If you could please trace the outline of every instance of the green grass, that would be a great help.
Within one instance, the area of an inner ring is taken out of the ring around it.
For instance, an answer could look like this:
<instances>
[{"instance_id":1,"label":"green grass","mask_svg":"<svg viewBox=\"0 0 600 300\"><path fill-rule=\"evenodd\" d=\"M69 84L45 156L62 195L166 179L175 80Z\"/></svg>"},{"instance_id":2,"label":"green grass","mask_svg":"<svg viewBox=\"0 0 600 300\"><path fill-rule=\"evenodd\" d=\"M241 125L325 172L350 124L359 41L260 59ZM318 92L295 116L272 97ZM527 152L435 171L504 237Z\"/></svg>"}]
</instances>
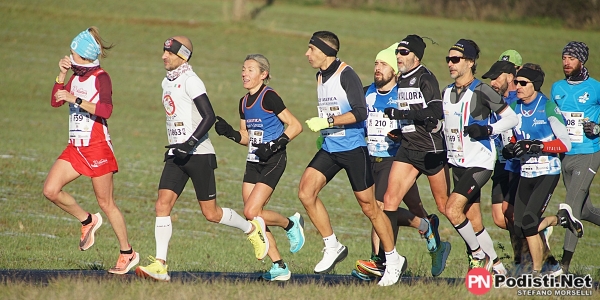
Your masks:
<instances>
[{"instance_id":1,"label":"green grass","mask_svg":"<svg viewBox=\"0 0 600 300\"><path fill-rule=\"evenodd\" d=\"M38 0L0 3L0 17L4 21L0 31L2 71L0 105L0 245L0 269L108 269L116 262L118 245L109 224L98 230L96 246L85 253L78 251L79 223L45 199L41 192L48 170L67 143L67 112L65 107L54 109L48 104L59 58L68 53L71 39L87 26L98 25L104 39L117 45L101 63L112 77L114 110L109 122L120 170L115 177L115 196L126 217L131 243L142 256L154 255L154 206L166 139L160 83L165 73L161 62L162 42L171 35L188 35L195 45L191 64L205 83L213 106L217 113L236 125L238 100L246 93L241 84L240 75L243 58L250 53L263 53L271 61L273 79L271 84L300 121L316 115L315 70L311 69L304 55L311 32L324 29L336 32L341 40L340 57L354 67L365 85L371 82L375 55L382 49L412 33L433 38L438 44L428 42L424 62L437 75L441 88L451 82L444 61L448 48L459 38L472 38L482 49L478 74L483 74L503 50L516 48L527 62L540 63L546 72L546 82L542 90L548 94L551 83L562 78L560 57L563 45L570 40L582 40L589 44L592 55L588 64L592 77L600 70L600 60L594 55L600 47L600 34L594 32L553 29L506 24L467 22L382 13L275 4L262 12L257 20L232 24L228 17L229 2L184 0L168 4L158 1L128 2L111 0L99 2ZM190 182L172 213L174 230L169 250L170 270L249 272L268 269L269 265L256 261L244 234L235 229L206 222L201 214ZM341 172L320 194L328 208L336 234L350 250L349 257L336 268L337 274L349 274L355 261L369 256L369 224L356 203L345 175ZM298 211L307 217L296 195L299 178L314 153L316 134L305 128L305 132L292 142L288 150L288 166L268 207L288 216ZM242 212L241 185L246 149L210 132L218 156L217 185L219 205ZM282 254L294 273L310 273L321 257L322 239L307 219L307 243L301 252L291 256L283 230L274 229ZM408 275L429 275L430 262L424 243L413 229L401 229L397 250L409 259ZM579 243L572 267L576 273L597 273L600 261L595 249L599 246L600 232L597 227L585 223L585 236ZM444 277L463 277L466 266L463 242L444 218L440 228L443 239L452 242L453 248ZM491 217L489 184L484 190L483 207L485 223L493 239L507 250L497 249L501 257L512 255L507 233L494 227ZM99 210L88 178L80 178L65 188L91 213ZM337 297L374 293L386 297L396 294L396 288L381 292L374 288L354 288L326 287ZM16 284L23 298L36 298L50 290L68 289L71 283L59 280L46 289ZM133 282L130 298L142 298L135 293L162 295L158 288L185 289L178 285L157 285ZM112 298L113 289L120 293L120 281L108 283L106 292L101 284L81 280L99 292L99 298ZM325 287L307 286L290 289L301 298L317 297ZM419 183L425 207L432 213L435 208L427 182L422 178ZM414 289L417 294L429 288L459 296L468 295L462 287L430 287ZM554 254L560 256L564 230L558 227L551 239ZM564 197L564 188L559 184L547 211L552 214ZM237 283L223 283L227 288L224 298L236 298ZM591 190L593 200L598 197L599 182L596 178ZM261 290L261 285L244 284L243 288Z\"/></svg>"}]
</instances>

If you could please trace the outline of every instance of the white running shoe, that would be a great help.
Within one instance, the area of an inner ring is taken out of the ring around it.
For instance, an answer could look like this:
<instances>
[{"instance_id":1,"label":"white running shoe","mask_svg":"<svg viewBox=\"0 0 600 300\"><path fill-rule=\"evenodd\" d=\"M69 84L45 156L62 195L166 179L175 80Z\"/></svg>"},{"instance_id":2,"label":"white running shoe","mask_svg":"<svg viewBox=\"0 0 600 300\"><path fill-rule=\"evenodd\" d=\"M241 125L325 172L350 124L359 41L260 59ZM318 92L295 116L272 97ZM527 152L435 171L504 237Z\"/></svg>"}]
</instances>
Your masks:
<instances>
[{"instance_id":1,"label":"white running shoe","mask_svg":"<svg viewBox=\"0 0 600 300\"><path fill-rule=\"evenodd\" d=\"M334 268L337 263L340 262L346 258L348 254L348 248L340 243L338 241L338 247L331 248L327 247L323 248L323 259L315 266L314 271L317 274L322 274L331 272Z\"/></svg>"},{"instance_id":2,"label":"white running shoe","mask_svg":"<svg viewBox=\"0 0 600 300\"><path fill-rule=\"evenodd\" d=\"M386 265L385 271L383 276L378 283L379 286L389 286L397 283L407 267L407 258L396 253L398 259L390 261L386 261L385 265Z\"/></svg>"}]
</instances>

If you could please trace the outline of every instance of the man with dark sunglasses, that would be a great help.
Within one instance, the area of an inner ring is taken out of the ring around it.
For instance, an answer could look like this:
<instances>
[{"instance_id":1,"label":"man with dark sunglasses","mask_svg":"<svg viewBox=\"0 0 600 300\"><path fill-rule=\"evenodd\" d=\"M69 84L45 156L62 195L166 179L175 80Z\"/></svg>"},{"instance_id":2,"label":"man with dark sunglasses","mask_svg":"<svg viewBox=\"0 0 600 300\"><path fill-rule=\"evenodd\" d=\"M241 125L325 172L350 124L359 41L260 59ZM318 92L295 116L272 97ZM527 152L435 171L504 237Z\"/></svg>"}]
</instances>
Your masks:
<instances>
[{"instance_id":1,"label":"man with dark sunglasses","mask_svg":"<svg viewBox=\"0 0 600 300\"><path fill-rule=\"evenodd\" d=\"M565 79L555 82L551 90L551 99L555 101L565 118L567 128L572 147L566 154L562 160L562 170L563 180L566 190L565 202L573 209L567 213L576 218L600 225L600 209L593 207L589 194L589 189L594 177L600 166L600 125L600 82L589 76L588 70L585 66L589 56L589 48L584 42L571 41L564 48L562 52L562 62ZM577 234L566 230L561 264L563 273L567 273L579 238L583 235L583 227ZM570 226L567 216L563 215L559 220L563 226Z\"/></svg>"},{"instance_id":2,"label":"man with dark sunglasses","mask_svg":"<svg viewBox=\"0 0 600 300\"><path fill-rule=\"evenodd\" d=\"M516 114L492 88L474 77L480 52L478 45L473 40L461 39L450 48L446 59L451 77L456 81L444 89L443 94L444 130L449 162L452 166L453 174L454 188L448 199L446 207L446 216L466 243L469 260L469 269L483 267L495 273L505 274L506 270L495 252L492 239L483 226L480 208L480 190L490 178L496 159L496 150L492 136L513 128L518 122ZM490 117L495 111L501 118L491 125Z\"/></svg>"},{"instance_id":3,"label":"man with dark sunglasses","mask_svg":"<svg viewBox=\"0 0 600 300\"><path fill-rule=\"evenodd\" d=\"M383 110L389 119L400 120L401 129L388 132L388 137L401 141L389 174L388 187L384 196L384 211L390 220L395 237L397 235L399 214L398 207L409 190L421 174L425 174L428 178L431 190L439 211L444 214L449 191L449 180L446 156L442 133L436 125L443 116L439 85L435 75L421 63L426 46L422 38L417 35L408 35L398 45L396 52L398 69L401 74L398 79L398 98L396 102ZM431 224L433 230L429 230L424 234L426 238L433 239L429 248L432 259L432 276L439 276L445 268L445 263L451 249L451 243L440 242L438 231L439 222L438 218L431 218Z\"/></svg>"}]
</instances>

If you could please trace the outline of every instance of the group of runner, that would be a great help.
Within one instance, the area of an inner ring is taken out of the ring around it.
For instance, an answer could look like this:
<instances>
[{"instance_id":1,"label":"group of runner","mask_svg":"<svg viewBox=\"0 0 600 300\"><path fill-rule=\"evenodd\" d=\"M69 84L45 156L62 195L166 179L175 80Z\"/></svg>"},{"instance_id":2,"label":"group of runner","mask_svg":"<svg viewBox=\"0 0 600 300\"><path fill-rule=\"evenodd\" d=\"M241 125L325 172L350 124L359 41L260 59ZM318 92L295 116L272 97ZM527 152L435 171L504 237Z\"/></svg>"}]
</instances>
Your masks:
<instances>
[{"instance_id":1,"label":"group of runner","mask_svg":"<svg viewBox=\"0 0 600 300\"><path fill-rule=\"evenodd\" d=\"M317 151L300 180L298 196L308 216L324 241L323 257L313 269L316 274L328 273L348 255L348 248L337 239L324 203L318 193L341 169L345 170L358 203L372 224L372 257L367 260L358 260L352 275L363 280L377 280L380 287L395 284L407 267L407 259L395 250L399 226L414 227L424 239L432 260L431 274L436 277L443 272L452 244L440 240L438 215L427 213L421 201L416 181L421 174L427 176L438 211L448 219L465 242L470 268L483 267L501 275L507 271L495 252L492 239L483 226L480 204L480 190L491 177L494 223L510 232L515 252L515 264L529 261L523 253L530 253L531 273L567 272L577 241L584 234L581 219L600 225L600 211L593 207L589 198L589 187L600 164L599 144L600 84L589 76L585 65L590 51L583 42L570 42L563 50L563 68L567 79L554 83L550 99L539 92L545 76L539 65L523 63L515 50L506 51L483 77L492 79L490 86L475 78L479 48L472 40L462 39L450 47L446 60L453 83L441 91L435 75L421 63L427 45L419 35L410 35L378 53L375 60L374 83L364 87L353 69L337 57L341 42L333 32L317 31L310 39L306 56L311 66L317 70L317 116L305 121L311 131L320 132ZM270 77L270 63L262 54L250 54L243 60L242 83L248 93L239 100L239 131L214 113L202 81L188 63L194 53L191 39L175 35L164 42L162 59L167 73L162 83L168 142L163 172L159 183L155 225L156 255L148 257L152 263L135 269L137 276L168 282L167 251L173 229L170 214L188 179L192 180L201 211L208 221L235 227L246 233L259 261L268 255L273 265L261 278L271 281L289 280L291 272L281 256L270 228L281 227L287 234L291 253L297 253L305 243L303 219L299 212L287 218L265 207L285 169L287 161L286 145L302 132L302 125L268 84ZM118 170L106 122L112 111L112 88L109 76L99 65L99 57L112 47L100 38L97 28L91 27L81 32L71 43L71 56L59 60L60 72L53 89L51 103L54 108L69 103L69 144L50 170L44 186L44 196L83 223L79 249L87 251L94 243L94 233L102 225L102 216L84 211L62 187L81 175L90 176L99 205L109 219L118 238L121 252L117 264L109 273L125 274L139 263L139 255L128 243L125 221L112 196L112 177ZM232 209L220 207L216 202L215 170L218 163L208 133L214 123L216 133L248 148L242 186L243 217ZM559 224L567 228L562 262L557 262L548 252L548 228ZM542 217L561 173L561 154L563 177L567 191L567 203L562 203L556 216ZM70 68L74 73L65 85L66 73ZM454 189L450 189L450 167ZM541 269L545 258L548 262L546 269ZM409 209L399 208L404 201Z\"/></svg>"}]
</instances>

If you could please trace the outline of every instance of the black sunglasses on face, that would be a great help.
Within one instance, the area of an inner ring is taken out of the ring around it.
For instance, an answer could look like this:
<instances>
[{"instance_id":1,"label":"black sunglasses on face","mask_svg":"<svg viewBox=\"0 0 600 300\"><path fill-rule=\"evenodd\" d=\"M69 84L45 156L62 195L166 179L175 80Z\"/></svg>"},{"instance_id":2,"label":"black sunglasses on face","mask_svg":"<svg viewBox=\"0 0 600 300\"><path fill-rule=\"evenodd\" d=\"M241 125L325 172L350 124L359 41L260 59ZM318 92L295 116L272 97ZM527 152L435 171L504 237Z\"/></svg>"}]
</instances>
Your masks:
<instances>
[{"instance_id":1,"label":"black sunglasses on face","mask_svg":"<svg viewBox=\"0 0 600 300\"><path fill-rule=\"evenodd\" d=\"M455 64L459 63L461 59L464 59L464 57L452 56L453 57L448 56L447 55L446 60L447 63L452 62L454 64Z\"/></svg>"},{"instance_id":2,"label":"black sunglasses on face","mask_svg":"<svg viewBox=\"0 0 600 300\"><path fill-rule=\"evenodd\" d=\"M402 56L407 56L411 51L407 49L396 49L395 52L396 55L400 54Z\"/></svg>"},{"instance_id":3,"label":"black sunglasses on face","mask_svg":"<svg viewBox=\"0 0 600 300\"><path fill-rule=\"evenodd\" d=\"M512 82L516 85L526 86L529 83L533 83L532 81L518 80L517 81L516 79Z\"/></svg>"}]
</instances>

